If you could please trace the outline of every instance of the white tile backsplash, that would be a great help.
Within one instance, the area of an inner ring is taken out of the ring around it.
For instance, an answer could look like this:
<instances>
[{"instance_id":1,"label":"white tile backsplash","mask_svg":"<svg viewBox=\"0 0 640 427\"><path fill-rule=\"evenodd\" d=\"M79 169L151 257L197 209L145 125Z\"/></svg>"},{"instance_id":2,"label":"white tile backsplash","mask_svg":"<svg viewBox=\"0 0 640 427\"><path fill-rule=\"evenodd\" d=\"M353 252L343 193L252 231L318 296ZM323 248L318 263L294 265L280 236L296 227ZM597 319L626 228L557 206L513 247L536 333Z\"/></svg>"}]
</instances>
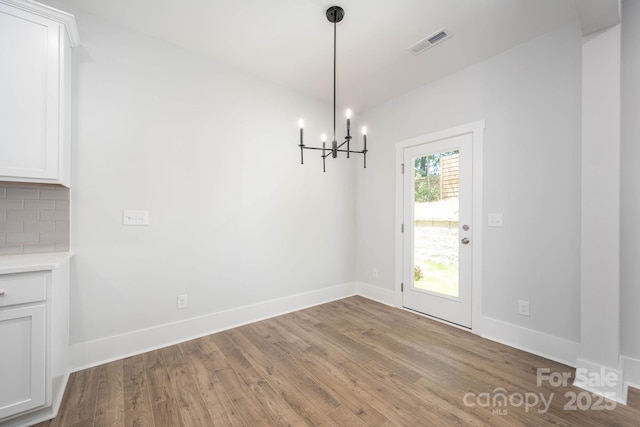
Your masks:
<instances>
[{"instance_id":1,"label":"white tile backsplash","mask_svg":"<svg viewBox=\"0 0 640 427\"><path fill-rule=\"evenodd\" d=\"M11 255L24 253L23 250L23 245L17 245L9 244L3 243L5 244L0 245L0 255Z\"/></svg>"},{"instance_id":2,"label":"white tile backsplash","mask_svg":"<svg viewBox=\"0 0 640 427\"><path fill-rule=\"evenodd\" d=\"M56 232L57 231L64 231L68 233L69 232L69 228L70 226L69 221L56 221L54 222L55 226L54 228Z\"/></svg>"},{"instance_id":3,"label":"white tile backsplash","mask_svg":"<svg viewBox=\"0 0 640 427\"><path fill-rule=\"evenodd\" d=\"M5 198L10 199L39 199L39 190L30 188L15 188L7 188Z\"/></svg>"},{"instance_id":4,"label":"white tile backsplash","mask_svg":"<svg viewBox=\"0 0 640 427\"><path fill-rule=\"evenodd\" d=\"M25 221L23 224L23 231L27 232L31 231L42 232L50 232L55 231L55 221ZM42 235L41 238L42 240Z\"/></svg>"},{"instance_id":5,"label":"white tile backsplash","mask_svg":"<svg viewBox=\"0 0 640 427\"><path fill-rule=\"evenodd\" d=\"M39 234L39 241L44 242L44 241L49 242L54 242L58 241L58 242L63 240L68 236L67 232L45 231L40 231Z\"/></svg>"},{"instance_id":6,"label":"white tile backsplash","mask_svg":"<svg viewBox=\"0 0 640 427\"><path fill-rule=\"evenodd\" d=\"M64 200L69 201L69 193L68 189L61 188L59 189L43 189L39 190L39 199L46 200L50 199L55 200Z\"/></svg>"},{"instance_id":7,"label":"white tile backsplash","mask_svg":"<svg viewBox=\"0 0 640 427\"><path fill-rule=\"evenodd\" d=\"M69 210L42 210L39 214L40 220L47 221L64 221L64 220L68 221L69 217Z\"/></svg>"},{"instance_id":8,"label":"white tile backsplash","mask_svg":"<svg viewBox=\"0 0 640 427\"><path fill-rule=\"evenodd\" d=\"M22 199L8 199L4 198L6 199L0 199L0 210L20 210L24 208L24 200Z\"/></svg>"},{"instance_id":9,"label":"white tile backsplash","mask_svg":"<svg viewBox=\"0 0 640 427\"><path fill-rule=\"evenodd\" d=\"M38 253L51 252L55 252L55 244L49 242L44 243L23 244L23 253L27 254L28 253Z\"/></svg>"},{"instance_id":10,"label":"white tile backsplash","mask_svg":"<svg viewBox=\"0 0 640 427\"><path fill-rule=\"evenodd\" d=\"M67 212L70 208L70 204L69 200L55 200L55 210L67 210Z\"/></svg>"},{"instance_id":11,"label":"white tile backsplash","mask_svg":"<svg viewBox=\"0 0 640 427\"><path fill-rule=\"evenodd\" d=\"M10 183L0 182L0 255L28 253L57 252L69 250L69 189L50 185Z\"/></svg>"},{"instance_id":12,"label":"white tile backsplash","mask_svg":"<svg viewBox=\"0 0 640 427\"><path fill-rule=\"evenodd\" d=\"M19 221L21 222L36 221L40 220L40 212L38 211L11 210L6 212L6 221Z\"/></svg>"},{"instance_id":13,"label":"white tile backsplash","mask_svg":"<svg viewBox=\"0 0 640 427\"><path fill-rule=\"evenodd\" d=\"M6 232L6 244L12 244L39 243L39 232Z\"/></svg>"},{"instance_id":14,"label":"white tile backsplash","mask_svg":"<svg viewBox=\"0 0 640 427\"><path fill-rule=\"evenodd\" d=\"M23 222L17 221L0 221L0 233L15 232L20 232L24 231L23 226Z\"/></svg>"},{"instance_id":15,"label":"white tile backsplash","mask_svg":"<svg viewBox=\"0 0 640 427\"><path fill-rule=\"evenodd\" d=\"M24 210L55 210L55 200L38 200L24 199Z\"/></svg>"}]
</instances>

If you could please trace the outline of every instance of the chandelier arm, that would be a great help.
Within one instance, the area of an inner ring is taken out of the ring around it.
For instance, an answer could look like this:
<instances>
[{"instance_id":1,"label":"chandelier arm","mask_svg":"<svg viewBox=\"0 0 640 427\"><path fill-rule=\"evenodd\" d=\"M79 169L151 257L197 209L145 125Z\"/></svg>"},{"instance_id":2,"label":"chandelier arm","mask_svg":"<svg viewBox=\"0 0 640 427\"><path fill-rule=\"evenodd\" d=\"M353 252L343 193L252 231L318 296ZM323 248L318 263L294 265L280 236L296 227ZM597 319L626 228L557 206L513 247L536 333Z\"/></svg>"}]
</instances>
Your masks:
<instances>
[{"instance_id":1,"label":"chandelier arm","mask_svg":"<svg viewBox=\"0 0 640 427\"><path fill-rule=\"evenodd\" d=\"M351 137L349 137L345 138L345 142L344 140L339 146L338 144L336 148L340 148L346 144L350 141Z\"/></svg>"},{"instance_id":2,"label":"chandelier arm","mask_svg":"<svg viewBox=\"0 0 640 427\"><path fill-rule=\"evenodd\" d=\"M363 154L366 152L363 150L350 150L348 151L344 149L339 149L338 152L342 152L346 153L348 152L354 154Z\"/></svg>"},{"instance_id":3,"label":"chandelier arm","mask_svg":"<svg viewBox=\"0 0 640 427\"><path fill-rule=\"evenodd\" d=\"M333 149L316 147L304 146L303 148L305 149L323 151L328 153L323 155L329 156L332 151L333 153ZM365 150L349 150L350 153L358 153L362 154L365 153ZM347 152L347 150L343 149L336 149L336 151L341 152Z\"/></svg>"},{"instance_id":4,"label":"chandelier arm","mask_svg":"<svg viewBox=\"0 0 640 427\"><path fill-rule=\"evenodd\" d=\"M347 137L341 144L336 146L335 151L341 152L354 153L363 153L363 150L350 150L349 141L353 138ZM332 152L335 150L332 148L326 148L316 147L304 145L299 145L302 151L304 149L317 150L327 152ZM347 143L347 150L341 149Z\"/></svg>"},{"instance_id":5,"label":"chandelier arm","mask_svg":"<svg viewBox=\"0 0 640 427\"><path fill-rule=\"evenodd\" d=\"M350 141L354 137L349 136L344 138L346 139L335 148L340 148L342 147ZM310 146L302 144L298 144L305 149L312 149L321 150L324 148ZM325 148L325 150L330 151L333 149ZM354 152L353 149L352 152Z\"/></svg>"},{"instance_id":6,"label":"chandelier arm","mask_svg":"<svg viewBox=\"0 0 640 427\"><path fill-rule=\"evenodd\" d=\"M326 151L332 151L332 149L326 148L317 147L307 146L306 145L302 148L307 149L313 150Z\"/></svg>"}]
</instances>

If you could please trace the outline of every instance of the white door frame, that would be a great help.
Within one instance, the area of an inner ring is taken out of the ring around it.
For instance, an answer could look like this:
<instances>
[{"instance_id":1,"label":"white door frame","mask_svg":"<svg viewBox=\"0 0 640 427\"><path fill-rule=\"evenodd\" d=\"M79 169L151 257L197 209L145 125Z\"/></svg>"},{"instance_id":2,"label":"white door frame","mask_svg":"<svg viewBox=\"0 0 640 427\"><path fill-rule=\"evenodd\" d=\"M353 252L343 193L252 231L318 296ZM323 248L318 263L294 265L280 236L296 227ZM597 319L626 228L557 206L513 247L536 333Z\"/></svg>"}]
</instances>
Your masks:
<instances>
[{"instance_id":1,"label":"white door frame","mask_svg":"<svg viewBox=\"0 0 640 427\"><path fill-rule=\"evenodd\" d=\"M476 334L480 335L482 331L482 248L483 214L482 206L483 194L483 135L485 124L483 120L459 126L395 143L396 179L395 215L396 221L395 244L395 299L394 304L398 307L403 307L401 285L403 281L403 235L401 227L403 222L403 184L402 163L405 149L411 147L467 134L472 134L472 152L473 156L472 169L473 212L472 217L473 242L472 255L472 290L471 294L472 320L471 330ZM410 166L406 166L408 171L412 170Z\"/></svg>"}]
</instances>

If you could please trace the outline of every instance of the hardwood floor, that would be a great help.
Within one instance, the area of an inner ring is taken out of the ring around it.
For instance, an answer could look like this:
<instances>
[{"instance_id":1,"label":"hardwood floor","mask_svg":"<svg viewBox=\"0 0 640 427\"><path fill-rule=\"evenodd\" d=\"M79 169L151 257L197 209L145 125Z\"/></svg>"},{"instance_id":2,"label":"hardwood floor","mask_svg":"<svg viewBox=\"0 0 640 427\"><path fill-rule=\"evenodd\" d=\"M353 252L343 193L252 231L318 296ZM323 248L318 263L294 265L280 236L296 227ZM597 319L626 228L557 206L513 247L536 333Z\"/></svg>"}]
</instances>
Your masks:
<instances>
[{"instance_id":1,"label":"hardwood floor","mask_svg":"<svg viewBox=\"0 0 640 427\"><path fill-rule=\"evenodd\" d=\"M460 425L531 426L546 425L569 426L640 426L640 392L630 391L629 406L618 405L612 410L596 408L612 405L569 385L553 387L546 380L537 386L537 368L547 368L553 373L575 372L567 366L480 338L470 333L359 297L351 297L114 362L72 374L58 417L39 426L207 426L218 425L251 426L275 425L282 426L443 426ZM507 397L506 406L499 406L501 391ZM572 404L571 393L578 398Z\"/></svg>"}]
</instances>

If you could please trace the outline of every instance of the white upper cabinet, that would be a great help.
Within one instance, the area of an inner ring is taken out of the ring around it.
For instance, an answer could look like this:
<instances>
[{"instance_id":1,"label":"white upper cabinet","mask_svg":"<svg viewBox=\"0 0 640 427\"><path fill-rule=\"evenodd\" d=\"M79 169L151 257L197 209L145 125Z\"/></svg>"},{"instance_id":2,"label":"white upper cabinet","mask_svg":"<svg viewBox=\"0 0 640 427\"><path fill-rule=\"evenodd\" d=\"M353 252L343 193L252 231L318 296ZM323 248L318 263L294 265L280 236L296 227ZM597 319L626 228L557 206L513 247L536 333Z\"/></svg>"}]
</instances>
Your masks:
<instances>
[{"instance_id":1,"label":"white upper cabinet","mask_svg":"<svg viewBox=\"0 0 640 427\"><path fill-rule=\"evenodd\" d=\"M73 16L32 1L22 0L0 0L0 84L0 181L36 182L61 184L68 187L70 183L70 132L71 48L79 44L77 28Z\"/></svg>"}]
</instances>

